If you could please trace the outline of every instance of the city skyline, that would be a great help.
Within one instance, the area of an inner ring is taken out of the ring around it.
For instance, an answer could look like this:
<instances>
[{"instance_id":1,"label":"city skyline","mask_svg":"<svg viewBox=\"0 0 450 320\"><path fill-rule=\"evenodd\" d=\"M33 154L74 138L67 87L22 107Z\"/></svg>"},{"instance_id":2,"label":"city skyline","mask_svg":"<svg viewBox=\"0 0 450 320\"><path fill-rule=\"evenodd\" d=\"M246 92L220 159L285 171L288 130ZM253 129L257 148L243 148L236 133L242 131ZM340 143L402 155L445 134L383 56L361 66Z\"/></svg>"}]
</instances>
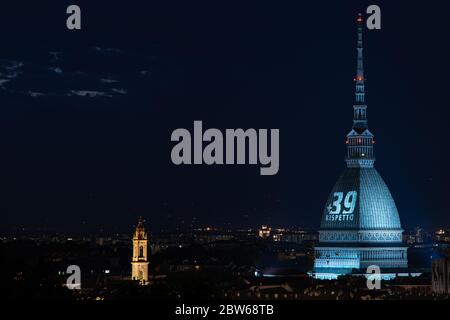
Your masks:
<instances>
[{"instance_id":1,"label":"city skyline","mask_svg":"<svg viewBox=\"0 0 450 320\"><path fill-rule=\"evenodd\" d=\"M450 298L450 217L448 210L450 172L448 140L450 113L446 97L450 69L449 4L431 0L425 4L405 0L349 3L330 1L281 3L154 1L43 1L25 4L19 0L2 5L0 56L0 277L2 300L63 302L128 301L169 318L291 318L311 302L314 309L330 300L337 307L340 300L427 301L444 302Z\"/></svg>"}]
</instances>

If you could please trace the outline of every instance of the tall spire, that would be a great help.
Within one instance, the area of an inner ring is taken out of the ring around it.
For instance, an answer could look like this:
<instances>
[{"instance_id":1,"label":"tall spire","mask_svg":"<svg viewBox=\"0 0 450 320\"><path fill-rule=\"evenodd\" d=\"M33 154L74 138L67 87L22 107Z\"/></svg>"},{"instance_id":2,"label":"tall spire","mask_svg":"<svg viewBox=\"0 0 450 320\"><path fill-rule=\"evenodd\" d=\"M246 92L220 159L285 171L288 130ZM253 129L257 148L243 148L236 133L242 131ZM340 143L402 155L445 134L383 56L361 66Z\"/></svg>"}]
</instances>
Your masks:
<instances>
[{"instance_id":1,"label":"tall spire","mask_svg":"<svg viewBox=\"0 0 450 320\"><path fill-rule=\"evenodd\" d=\"M357 18L357 66L356 75L354 79L355 83L355 94L354 117L354 129L363 129L367 128L366 108L365 101L365 83L363 61L363 28L364 22L363 18L360 13Z\"/></svg>"},{"instance_id":2,"label":"tall spire","mask_svg":"<svg viewBox=\"0 0 450 320\"><path fill-rule=\"evenodd\" d=\"M352 131L347 135L346 145L347 143L347 154L346 161L348 167L372 167L375 160L373 152L373 148L374 138L373 134L369 131L367 123L367 106L365 103L365 83L363 57L363 33L364 21L361 12L356 19L357 27L357 62L356 75L354 79L355 83L355 103L353 107L354 111Z\"/></svg>"},{"instance_id":3,"label":"tall spire","mask_svg":"<svg viewBox=\"0 0 450 320\"><path fill-rule=\"evenodd\" d=\"M357 72L355 81L356 80L362 82L363 85L364 83L364 78L363 57L363 25L364 21L362 15L363 14L359 14L357 20L357 53L358 51L357 60Z\"/></svg>"}]
</instances>

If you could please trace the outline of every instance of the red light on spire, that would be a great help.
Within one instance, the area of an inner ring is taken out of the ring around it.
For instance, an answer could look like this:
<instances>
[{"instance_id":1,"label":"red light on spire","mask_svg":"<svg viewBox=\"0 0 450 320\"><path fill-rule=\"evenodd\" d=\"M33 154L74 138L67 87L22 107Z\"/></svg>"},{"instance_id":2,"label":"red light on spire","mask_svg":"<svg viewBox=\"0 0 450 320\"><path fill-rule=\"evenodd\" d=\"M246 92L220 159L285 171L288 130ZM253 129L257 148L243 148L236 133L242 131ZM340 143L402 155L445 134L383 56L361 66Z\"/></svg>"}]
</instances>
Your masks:
<instances>
[{"instance_id":1,"label":"red light on spire","mask_svg":"<svg viewBox=\"0 0 450 320\"><path fill-rule=\"evenodd\" d=\"M363 22L363 18L361 13L359 13L358 16L357 21L358 23L362 23Z\"/></svg>"}]
</instances>

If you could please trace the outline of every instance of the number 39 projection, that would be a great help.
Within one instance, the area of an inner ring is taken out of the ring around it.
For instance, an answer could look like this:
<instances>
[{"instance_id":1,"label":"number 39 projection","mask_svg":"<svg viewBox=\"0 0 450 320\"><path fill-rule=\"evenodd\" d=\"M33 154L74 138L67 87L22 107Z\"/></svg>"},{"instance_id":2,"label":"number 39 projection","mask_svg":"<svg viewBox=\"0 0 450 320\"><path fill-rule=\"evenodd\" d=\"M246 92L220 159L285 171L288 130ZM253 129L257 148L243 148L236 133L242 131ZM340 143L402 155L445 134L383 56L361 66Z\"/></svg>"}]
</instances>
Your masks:
<instances>
[{"instance_id":1,"label":"number 39 projection","mask_svg":"<svg viewBox=\"0 0 450 320\"><path fill-rule=\"evenodd\" d=\"M326 221L353 221L354 217L353 213L356 205L357 195L357 191L350 191L345 194L345 198L343 192L335 192L333 195L333 199L331 203L327 207L328 214L326 216Z\"/></svg>"}]
</instances>

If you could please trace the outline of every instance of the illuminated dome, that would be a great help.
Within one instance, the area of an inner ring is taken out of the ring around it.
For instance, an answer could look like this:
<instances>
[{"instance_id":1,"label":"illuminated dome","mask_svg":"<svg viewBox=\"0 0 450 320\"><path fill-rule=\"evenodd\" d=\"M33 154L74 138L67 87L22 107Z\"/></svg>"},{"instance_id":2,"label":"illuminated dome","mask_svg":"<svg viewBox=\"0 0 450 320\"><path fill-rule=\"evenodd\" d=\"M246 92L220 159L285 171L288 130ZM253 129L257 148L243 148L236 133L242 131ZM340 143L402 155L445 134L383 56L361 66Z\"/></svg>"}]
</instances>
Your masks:
<instances>
[{"instance_id":1,"label":"illuminated dome","mask_svg":"<svg viewBox=\"0 0 450 320\"><path fill-rule=\"evenodd\" d=\"M400 230L401 226L398 212L395 203L387 186L374 167L370 168L346 168L339 178L331 192L325 207L321 223L321 230L345 229L366 230ZM347 212L347 214L333 215L337 210L336 206L342 205L342 212ZM336 202L341 196L343 199L341 205Z\"/></svg>"}]
</instances>

